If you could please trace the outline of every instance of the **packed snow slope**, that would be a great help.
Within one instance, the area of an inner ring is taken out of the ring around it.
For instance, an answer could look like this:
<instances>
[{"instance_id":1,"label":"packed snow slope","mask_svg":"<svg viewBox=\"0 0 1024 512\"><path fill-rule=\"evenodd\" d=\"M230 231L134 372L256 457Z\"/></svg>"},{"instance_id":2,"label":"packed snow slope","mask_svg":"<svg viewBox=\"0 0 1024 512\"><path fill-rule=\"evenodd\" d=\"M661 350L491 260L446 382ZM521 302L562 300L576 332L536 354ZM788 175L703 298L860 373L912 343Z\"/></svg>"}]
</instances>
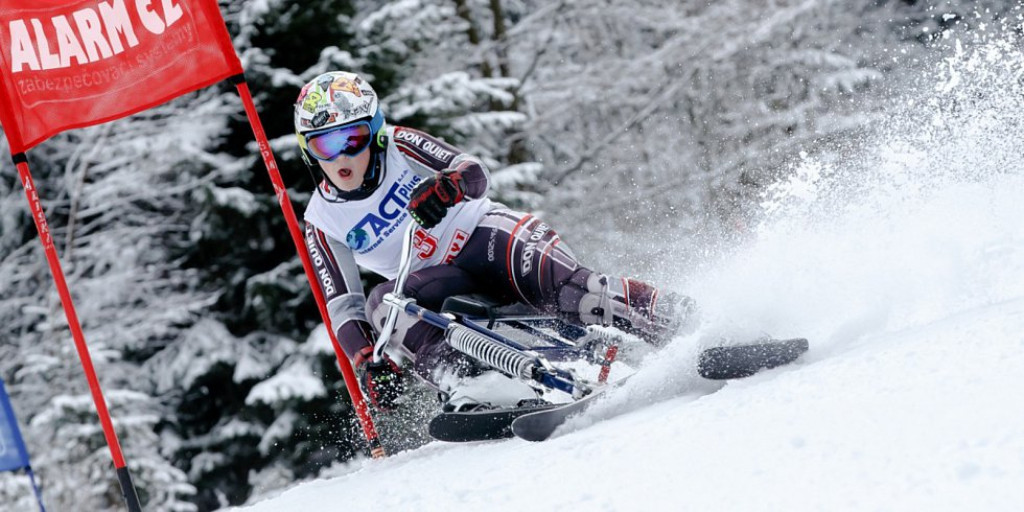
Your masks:
<instances>
[{"instance_id":1,"label":"packed snow slope","mask_svg":"<svg viewBox=\"0 0 1024 512\"><path fill-rule=\"evenodd\" d=\"M705 326L646 360L634 377L544 444L513 440L462 445L437 442L381 460L360 460L334 469L330 477L298 486L244 509L251 512L318 510L706 510L781 511L888 510L903 511L1024 511L1024 231L1024 95L1021 89L1021 58L1011 45L975 45L950 58L925 93L891 114L875 138L859 146L802 158L763 198L764 217L754 234L678 285L692 293L704 307ZM739 338L761 332L810 338L811 349L798 364L723 384L701 381L692 369L697 347L727 335Z\"/></svg>"}]
</instances>

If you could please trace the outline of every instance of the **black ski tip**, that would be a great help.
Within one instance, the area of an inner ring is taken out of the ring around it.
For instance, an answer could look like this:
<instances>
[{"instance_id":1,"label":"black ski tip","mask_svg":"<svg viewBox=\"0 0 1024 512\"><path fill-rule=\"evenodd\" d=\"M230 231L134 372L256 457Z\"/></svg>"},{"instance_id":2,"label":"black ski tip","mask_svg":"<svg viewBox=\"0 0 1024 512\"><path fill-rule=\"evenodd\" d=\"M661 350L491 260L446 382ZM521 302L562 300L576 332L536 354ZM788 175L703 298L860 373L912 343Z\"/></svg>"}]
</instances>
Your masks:
<instances>
[{"instance_id":1,"label":"black ski tip","mask_svg":"<svg viewBox=\"0 0 1024 512\"><path fill-rule=\"evenodd\" d=\"M549 439L559 427L572 417L582 413L609 389L603 388L573 402L555 405L545 410L536 411L521 416L513 421L511 425L513 434L522 439L533 442L540 442ZM612 385L619 385L626 380L621 380Z\"/></svg>"},{"instance_id":2,"label":"black ski tip","mask_svg":"<svg viewBox=\"0 0 1024 512\"><path fill-rule=\"evenodd\" d=\"M504 439L513 437L511 425L513 420L523 415L556 407L554 404L543 403L514 408L496 409L487 409L469 412L443 412L433 417L428 426L428 434L436 440L448 442L468 442Z\"/></svg>"},{"instance_id":3,"label":"black ski tip","mask_svg":"<svg viewBox=\"0 0 1024 512\"><path fill-rule=\"evenodd\" d=\"M809 349L809 341L803 338L781 340L767 340L745 345L707 348L701 352L698 364L698 372L703 378L715 380L724 380L748 377L764 369L769 369L788 364L793 362Z\"/></svg>"},{"instance_id":4,"label":"black ski tip","mask_svg":"<svg viewBox=\"0 0 1024 512\"><path fill-rule=\"evenodd\" d=\"M513 422L512 430L515 436L521 439L531 442L541 442L545 441L551 437L557 427L536 430L528 427L524 427L522 423L518 426Z\"/></svg>"},{"instance_id":5,"label":"black ski tip","mask_svg":"<svg viewBox=\"0 0 1024 512\"><path fill-rule=\"evenodd\" d=\"M521 416L512 422L511 431L517 437L530 442L541 442L550 438L556 430L560 426L570 417L581 412L588 400L581 400L560 407Z\"/></svg>"},{"instance_id":6,"label":"black ski tip","mask_svg":"<svg viewBox=\"0 0 1024 512\"><path fill-rule=\"evenodd\" d=\"M507 421L502 421L495 418L476 418L465 416L456 416L450 413L444 413L433 418L428 425L428 434L436 440L451 442L468 442L503 439L512 437L511 424Z\"/></svg>"}]
</instances>

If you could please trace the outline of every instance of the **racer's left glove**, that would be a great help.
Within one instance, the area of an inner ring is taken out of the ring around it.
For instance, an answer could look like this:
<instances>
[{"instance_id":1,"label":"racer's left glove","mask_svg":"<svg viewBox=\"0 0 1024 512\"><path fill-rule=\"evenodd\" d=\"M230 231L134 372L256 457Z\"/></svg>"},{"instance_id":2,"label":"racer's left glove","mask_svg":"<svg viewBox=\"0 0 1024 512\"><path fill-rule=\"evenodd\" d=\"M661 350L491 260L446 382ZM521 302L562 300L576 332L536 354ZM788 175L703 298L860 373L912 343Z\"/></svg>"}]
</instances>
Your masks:
<instances>
[{"instance_id":1,"label":"racer's left glove","mask_svg":"<svg viewBox=\"0 0 1024 512\"><path fill-rule=\"evenodd\" d=\"M382 411L394 410L397 400L403 395L405 388L400 367L385 354L379 362L372 362L372 347L366 347L357 355L353 365L360 386L364 394L369 400L373 408Z\"/></svg>"},{"instance_id":2,"label":"racer's left glove","mask_svg":"<svg viewBox=\"0 0 1024 512\"><path fill-rule=\"evenodd\" d=\"M424 228L429 229L437 225L444 217L449 209L464 199L466 194L466 187L461 171L445 170L420 182L412 191L408 208L414 220Z\"/></svg>"}]
</instances>

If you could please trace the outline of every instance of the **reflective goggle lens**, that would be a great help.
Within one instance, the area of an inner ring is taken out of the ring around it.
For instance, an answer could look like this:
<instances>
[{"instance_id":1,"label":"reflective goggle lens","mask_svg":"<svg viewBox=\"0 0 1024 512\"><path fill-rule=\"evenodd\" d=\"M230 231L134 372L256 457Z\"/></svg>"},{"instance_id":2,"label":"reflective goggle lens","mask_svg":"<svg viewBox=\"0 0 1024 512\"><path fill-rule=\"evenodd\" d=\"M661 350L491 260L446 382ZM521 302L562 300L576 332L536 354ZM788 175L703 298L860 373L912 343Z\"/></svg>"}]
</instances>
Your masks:
<instances>
[{"instance_id":1,"label":"reflective goggle lens","mask_svg":"<svg viewBox=\"0 0 1024 512\"><path fill-rule=\"evenodd\" d=\"M331 161L342 155L350 156L356 156L366 149L372 140L372 134L368 122L340 127L323 133L310 136L307 140L307 148L311 156L318 160Z\"/></svg>"}]
</instances>

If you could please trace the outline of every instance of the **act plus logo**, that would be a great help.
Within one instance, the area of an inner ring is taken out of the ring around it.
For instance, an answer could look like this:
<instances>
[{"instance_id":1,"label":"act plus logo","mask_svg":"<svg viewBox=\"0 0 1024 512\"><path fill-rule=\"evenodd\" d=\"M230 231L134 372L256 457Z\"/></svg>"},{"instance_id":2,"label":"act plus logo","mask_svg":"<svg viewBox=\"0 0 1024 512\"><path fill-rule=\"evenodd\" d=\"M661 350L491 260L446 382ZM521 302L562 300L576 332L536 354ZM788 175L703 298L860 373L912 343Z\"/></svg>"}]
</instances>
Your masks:
<instances>
[{"instance_id":1,"label":"act plus logo","mask_svg":"<svg viewBox=\"0 0 1024 512\"><path fill-rule=\"evenodd\" d=\"M376 210L366 214L349 232L346 237L346 244L356 252L365 253L375 249L380 243L394 232L407 215L405 209L409 201L412 189L422 180L419 176L413 175L407 181L403 181L412 173L407 169L390 188L378 204Z\"/></svg>"}]
</instances>

